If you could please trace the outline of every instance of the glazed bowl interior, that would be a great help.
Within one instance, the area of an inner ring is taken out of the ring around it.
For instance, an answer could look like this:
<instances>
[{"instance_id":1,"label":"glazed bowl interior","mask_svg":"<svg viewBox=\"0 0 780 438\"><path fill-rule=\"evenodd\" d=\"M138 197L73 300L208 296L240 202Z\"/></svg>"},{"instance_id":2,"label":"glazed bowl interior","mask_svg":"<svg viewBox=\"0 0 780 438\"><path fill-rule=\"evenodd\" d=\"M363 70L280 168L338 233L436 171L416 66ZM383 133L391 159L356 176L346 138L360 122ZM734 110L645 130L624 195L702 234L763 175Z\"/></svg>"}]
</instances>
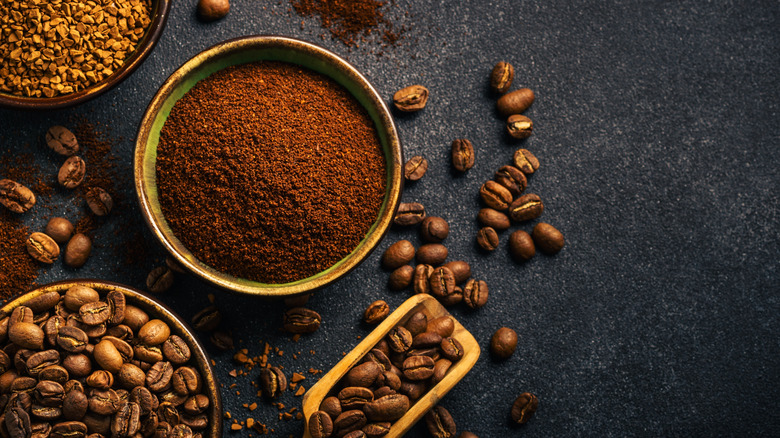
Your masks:
<instances>
[{"instance_id":1,"label":"glazed bowl interior","mask_svg":"<svg viewBox=\"0 0 780 438\"><path fill-rule=\"evenodd\" d=\"M76 92L49 98L43 97L26 97L0 92L0 107L28 110L40 110L64 108L73 106L90 100L108 91L129 77L143 62L153 50L163 32L168 17L171 4L171 0L151 0L151 21L148 28L139 42L136 48L121 67L104 80Z\"/></svg>"},{"instance_id":2,"label":"glazed bowl interior","mask_svg":"<svg viewBox=\"0 0 780 438\"><path fill-rule=\"evenodd\" d=\"M341 277L362 262L375 247L390 227L399 202L403 184L402 171L403 161L401 147L393 119L384 101L361 73L340 57L314 44L290 38L275 36L250 36L223 42L200 53L180 67L162 86L152 100L141 122L136 144L134 168L135 184L142 212L150 228L169 253L190 271L202 279L221 288L241 293L263 296L281 296L305 293L322 287ZM217 270L198 260L173 233L161 210L156 180L157 148L161 131L174 104L199 81L219 70L232 66L257 61L280 61L302 66L331 78L346 89L365 109L373 122L382 147L386 165L386 190L378 216L365 236L352 252L329 268L309 277L288 283L264 283L236 277Z\"/></svg>"},{"instance_id":3,"label":"glazed bowl interior","mask_svg":"<svg viewBox=\"0 0 780 438\"><path fill-rule=\"evenodd\" d=\"M204 394L209 397L210 403L207 413L209 425L203 436L218 437L222 436L222 405L220 391L209 359L202 346L198 343L197 339L181 318L165 305L136 289L116 283L111 282L85 279L81 280L77 279L52 283L42 286L27 293L4 305L0 310L0 315L5 316L10 315L13 309L28 302L35 297L51 292L57 292L62 294L70 288L78 285L90 287L102 294L112 290L121 292L125 297L127 303L135 306L147 312L151 317L160 319L166 323L171 330L171 334L179 335L191 349L191 365L197 369L203 378Z\"/></svg>"}]
</instances>

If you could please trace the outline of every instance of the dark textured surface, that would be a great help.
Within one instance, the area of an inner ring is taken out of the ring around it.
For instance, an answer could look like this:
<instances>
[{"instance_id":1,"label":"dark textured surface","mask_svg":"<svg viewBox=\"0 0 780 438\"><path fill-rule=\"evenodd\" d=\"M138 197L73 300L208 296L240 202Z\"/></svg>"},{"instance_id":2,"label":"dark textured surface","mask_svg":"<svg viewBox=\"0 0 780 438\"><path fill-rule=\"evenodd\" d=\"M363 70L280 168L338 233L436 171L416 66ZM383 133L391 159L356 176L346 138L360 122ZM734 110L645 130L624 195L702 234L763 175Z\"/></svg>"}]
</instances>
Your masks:
<instances>
[{"instance_id":1,"label":"dark textured surface","mask_svg":"<svg viewBox=\"0 0 780 438\"><path fill-rule=\"evenodd\" d=\"M384 97L411 83L422 83L432 91L428 107L420 114L396 117L407 156L422 154L431 161L427 176L407 187L403 200L423 202L430 213L450 220L449 259L465 259L490 287L489 304L474 313L457 307L452 312L478 339L484 352L474 369L443 401L462 429L482 436L768 436L780 429L777 401L780 384L779 305L780 207L778 200L780 69L780 4L774 1L674 2L620 1L398 1L391 12L397 25L408 28L401 46L380 50L374 41L351 50L324 34L317 19L298 17L285 1L234 1L228 18L208 25L196 21L194 2L175 2L160 44L133 77L95 101L70 110L26 114L0 109L0 154L33 152L43 170L55 172L60 162L36 142L50 124L73 124L78 116L106 125L111 138L122 139L115 148L126 200L99 231L95 255L82 270L43 269L39 282L90 276L141 286L149 269L161 263L163 255L139 222L131 184L131 158L135 130L148 100L169 74L198 51L227 38L254 33L277 33L314 41L342 55L363 71ZM252 356L260 354L265 341L284 350L284 356L271 355L271 363L306 374L305 388L317 381L308 368L328 369L368 331L358 322L365 306L380 297L396 308L408 295L386 290L387 273L378 268L382 250L401 237L420 243L414 230L393 230L364 264L341 281L317 294L309 304L325 318L320 331L295 343L279 331L281 305L214 291L193 279L183 278L163 299L188 318L208 303L206 293L214 293L236 337ZM506 251L507 232L498 251L486 256L475 249L477 190L521 145L533 151L543 164L528 186L546 202L542 219L562 230L568 243L555 257L538 256L524 265L513 264ZM491 67L501 59L516 66L515 86L532 87L538 98L527 114L536 123L533 137L519 144L506 136L486 83ZM302 422L277 420L278 409L258 399L250 377L229 378L230 354L215 354L226 409L241 421L251 417L272 427L278 436L300 435ZM493 362L485 350L491 334L504 324L520 334L519 348L509 361ZM469 137L477 150L477 165L464 176L453 175L447 158L451 139ZM509 426L509 406L522 391L533 391L541 400L537 415L521 429ZM124 239L116 235L141 229L152 250L147 259L123 268ZM39 207L23 220L34 228L65 207ZM287 410L301 402L290 392L281 399ZM69 194L56 193L47 204L61 206ZM259 407L251 412L240 405L257 401ZM419 425L409 436L427 436Z\"/></svg>"}]
</instances>

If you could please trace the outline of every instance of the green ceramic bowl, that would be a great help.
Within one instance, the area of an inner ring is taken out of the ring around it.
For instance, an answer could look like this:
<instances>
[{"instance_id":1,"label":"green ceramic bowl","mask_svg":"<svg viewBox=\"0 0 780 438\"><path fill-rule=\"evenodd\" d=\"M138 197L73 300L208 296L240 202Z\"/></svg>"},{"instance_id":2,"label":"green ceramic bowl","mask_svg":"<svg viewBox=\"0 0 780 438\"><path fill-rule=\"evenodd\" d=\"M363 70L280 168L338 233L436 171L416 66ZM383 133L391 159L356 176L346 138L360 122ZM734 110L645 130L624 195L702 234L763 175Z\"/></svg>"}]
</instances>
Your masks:
<instances>
[{"instance_id":1,"label":"green ceramic bowl","mask_svg":"<svg viewBox=\"0 0 780 438\"><path fill-rule=\"evenodd\" d=\"M316 45L296 39L276 36L251 36L226 41L207 49L188 61L169 77L153 98L142 119L137 139L134 161L134 175L137 194L144 217L154 234L170 254L189 271L204 280L221 288L241 293L270 297L300 294L320 288L338 279L362 262L377 245L389 228L399 203L403 184L402 171L403 162L401 146L392 116L384 101L363 75L349 63L333 53ZM289 283L275 284L258 282L236 277L216 270L197 259L174 234L166 221L159 204L156 180L156 159L160 132L174 104L199 81L219 70L234 65L263 60L286 62L299 65L328 76L347 89L366 110L373 121L384 151L387 171L387 188L378 216L367 234L351 253L331 267L310 277Z\"/></svg>"}]
</instances>

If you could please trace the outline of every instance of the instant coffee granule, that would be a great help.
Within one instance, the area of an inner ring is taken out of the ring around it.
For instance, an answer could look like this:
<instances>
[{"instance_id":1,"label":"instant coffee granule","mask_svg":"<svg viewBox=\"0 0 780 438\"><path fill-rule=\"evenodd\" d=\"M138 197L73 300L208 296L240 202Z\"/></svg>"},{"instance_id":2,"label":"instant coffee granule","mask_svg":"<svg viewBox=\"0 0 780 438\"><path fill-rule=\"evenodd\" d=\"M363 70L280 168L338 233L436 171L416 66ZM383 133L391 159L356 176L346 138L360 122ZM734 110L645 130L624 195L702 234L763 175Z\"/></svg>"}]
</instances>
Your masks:
<instances>
[{"instance_id":1,"label":"instant coffee granule","mask_svg":"<svg viewBox=\"0 0 780 438\"><path fill-rule=\"evenodd\" d=\"M329 78L300 66L278 62L260 62L230 67L215 73L198 83L175 104L161 132L157 153L157 184L162 211L175 236L200 260L215 269L239 277L267 283L283 283L305 278L325 270L350 253L365 236L377 218L386 188L386 164L374 124L364 109L348 91Z\"/></svg>"}]
</instances>

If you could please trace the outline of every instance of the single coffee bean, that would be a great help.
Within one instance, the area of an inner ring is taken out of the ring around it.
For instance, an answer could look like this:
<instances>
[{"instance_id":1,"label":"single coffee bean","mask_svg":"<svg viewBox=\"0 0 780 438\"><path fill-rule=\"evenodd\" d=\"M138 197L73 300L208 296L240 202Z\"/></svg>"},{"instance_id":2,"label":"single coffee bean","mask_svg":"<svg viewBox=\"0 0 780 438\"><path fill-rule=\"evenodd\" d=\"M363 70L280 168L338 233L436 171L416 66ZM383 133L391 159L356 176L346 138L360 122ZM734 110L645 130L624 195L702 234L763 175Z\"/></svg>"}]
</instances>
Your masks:
<instances>
[{"instance_id":1,"label":"single coffee bean","mask_svg":"<svg viewBox=\"0 0 780 438\"><path fill-rule=\"evenodd\" d=\"M324 399L319 407L320 411L327 413L332 419L338 417L342 413L342 409L339 401L337 397L333 396L329 396Z\"/></svg>"},{"instance_id":2,"label":"single coffee bean","mask_svg":"<svg viewBox=\"0 0 780 438\"><path fill-rule=\"evenodd\" d=\"M163 361L158 361L149 370L146 375L146 385L152 392L160 392L169 388L174 371L173 367L169 362Z\"/></svg>"},{"instance_id":3,"label":"single coffee bean","mask_svg":"<svg viewBox=\"0 0 780 438\"><path fill-rule=\"evenodd\" d=\"M164 356L162 352L162 349L156 346L149 346L142 344L138 344L133 347L134 358L142 363L138 364L138 366L143 368L144 370L148 370L150 364L164 360Z\"/></svg>"},{"instance_id":4,"label":"single coffee bean","mask_svg":"<svg viewBox=\"0 0 780 438\"><path fill-rule=\"evenodd\" d=\"M317 411L310 416L308 422L308 429L312 438L326 438L330 437L333 431L333 425L331 417L327 412L321 411Z\"/></svg>"},{"instance_id":5,"label":"single coffee bean","mask_svg":"<svg viewBox=\"0 0 780 438\"><path fill-rule=\"evenodd\" d=\"M35 205L36 199L32 191L28 188L14 181L7 179L0 179L0 204L15 213L23 213L27 211Z\"/></svg>"},{"instance_id":6,"label":"single coffee bean","mask_svg":"<svg viewBox=\"0 0 780 438\"><path fill-rule=\"evenodd\" d=\"M373 385L378 377L383 371L382 366L372 361L368 362L364 362L350 369L345 375L343 381L345 386L360 387L369 387Z\"/></svg>"},{"instance_id":7,"label":"single coffee bean","mask_svg":"<svg viewBox=\"0 0 780 438\"><path fill-rule=\"evenodd\" d=\"M455 139L451 144L451 159L453 167L460 172L465 172L473 167L475 163L475 152L472 143L467 139Z\"/></svg>"},{"instance_id":8,"label":"single coffee bean","mask_svg":"<svg viewBox=\"0 0 780 438\"><path fill-rule=\"evenodd\" d=\"M100 297L97 291L89 287L81 285L76 285L67 290L64 297L64 303L68 310L76 312L86 303L99 301Z\"/></svg>"},{"instance_id":9,"label":"single coffee bean","mask_svg":"<svg viewBox=\"0 0 780 438\"><path fill-rule=\"evenodd\" d=\"M394 393L399 389L401 385L401 381L399 376L392 371L387 371L383 372L377 380L377 383L382 385L385 387L391 389L385 394L380 394L379 390L375 391L375 399L388 394Z\"/></svg>"},{"instance_id":10,"label":"single coffee bean","mask_svg":"<svg viewBox=\"0 0 780 438\"><path fill-rule=\"evenodd\" d=\"M189 347L183 339L177 335L172 335L166 339L161 348L164 356L167 360L174 364L180 365L183 364L189 360L191 356L191 352Z\"/></svg>"},{"instance_id":11,"label":"single coffee bean","mask_svg":"<svg viewBox=\"0 0 780 438\"><path fill-rule=\"evenodd\" d=\"M31 322L17 322L9 327L8 334L9 340L21 348L32 349L42 349L44 338L44 332L39 326Z\"/></svg>"},{"instance_id":12,"label":"single coffee bean","mask_svg":"<svg viewBox=\"0 0 780 438\"><path fill-rule=\"evenodd\" d=\"M404 112L414 112L423 109L426 105L429 95L429 91L424 86L418 85L413 85L397 91L393 97L393 102L396 108Z\"/></svg>"},{"instance_id":13,"label":"single coffee bean","mask_svg":"<svg viewBox=\"0 0 780 438\"><path fill-rule=\"evenodd\" d=\"M367 438L367 436L365 432L361 429L359 430L354 430L342 436L344 437L341 438ZM341 433L340 431L339 434Z\"/></svg>"},{"instance_id":14,"label":"single coffee bean","mask_svg":"<svg viewBox=\"0 0 780 438\"><path fill-rule=\"evenodd\" d=\"M117 380L121 387L128 389L132 389L141 386L145 384L146 376L145 372L139 367L131 363L123 363L117 375Z\"/></svg>"},{"instance_id":15,"label":"single coffee bean","mask_svg":"<svg viewBox=\"0 0 780 438\"><path fill-rule=\"evenodd\" d=\"M191 321L195 329L201 331L210 331L217 328L222 320L222 314L216 306L212 305L203 309L194 315Z\"/></svg>"},{"instance_id":16,"label":"single coffee bean","mask_svg":"<svg viewBox=\"0 0 780 438\"><path fill-rule=\"evenodd\" d=\"M503 211L507 209L512 202L513 198L509 190L496 182L491 180L484 183L480 189L480 196L484 203L489 207L499 211Z\"/></svg>"},{"instance_id":17,"label":"single coffee bean","mask_svg":"<svg viewBox=\"0 0 780 438\"><path fill-rule=\"evenodd\" d=\"M79 151L79 144L74 134L66 128L62 126L53 126L46 131L45 140L48 147L58 154L66 156L71 156Z\"/></svg>"},{"instance_id":18,"label":"single coffee bean","mask_svg":"<svg viewBox=\"0 0 780 438\"><path fill-rule=\"evenodd\" d=\"M208 397L202 394L197 394L187 399L187 401L182 405L184 412L185 412L191 415L197 415L203 413L210 406L210 402Z\"/></svg>"},{"instance_id":19,"label":"single coffee bean","mask_svg":"<svg viewBox=\"0 0 780 438\"><path fill-rule=\"evenodd\" d=\"M389 270L393 270L409 263L415 257L415 249L412 243L407 240L401 240L394 243L386 249L382 257L382 263L383 267Z\"/></svg>"},{"instance_id":20,"label":"single coffee bean","mask_svg":"<svg viewBox=\"0 0 780 438\"><path fill-rule=\"evenodd\" d=\"M426 216L425 207L419 203L400 203L394 219L394 224L401 226L410 226L419 224Z\"/></svg>"},{"instance_id":21,"label":"single coffee bean","mask_svg":"<svg viewBox=\"0 0 780 438\"><path fill-rule=\"evenodd\" d=\"M390 349L398 353L402 353L408 350L411 346L413 338L410 332L405 328L401 326L398 326L390 330L386 338L388 342Z\"/></svg>"},{"instance_id":22,"label":"single coffee bean","mask_svg":"<svg viewBox=\"0 0 780 438\"><path fill-rule=\"evenodd\" d=\"M410 159L404 164L404 178L409 181L416 181L422 178L426 172L428 168L428 160L421 156L415 156Z\"/></svg>"},{"instance_id":23,"label":"single coffee bean","mask_svg":"<svg viewBox=\"0 0 780 438\"><path fill-rule=\"evenodd\" d=\"M461 359L464 353L464 350L461 344L456 338L451 337L447 337L442 340L440 347L442 356L451 361L455 362Z\"/></svg>"},{"instance_id":24,"label":"single coffee bean","mask_svg":"<svg viewBox=\"0 0 780 438\"><path fill-rule=\"evenodd\" d=\"M426 379L432 376L434 367L434 360L430 357L423 355L414 355L406 358L403 364L402 370L404 375L407 379L417 381Z\"/></svg>"},{"instance_id":25,"label":"single coffee bean","mask_svg":"<svg viewBox=\"0 0 780 438\"><path fill-rule=\"evenodd\" d=\"M339 435L360 429L367 423L367 419L363 411L359 410L348 410L341 413L334 421L334 428L339 431Z\"/></svg>"},{"instance_id":26,"label":"single coffee bean","mask_svg":"<svg viewBox=\"0 0 780 438\"><path fill-rule=\"evenodd\" d=\"M454 330L454 320L450 316L447 315L429 320L428 325L426 331L438 333L443 338L451 336Z\"/></svg>"},{"instance_id":27,"label":"single coffee bean","mask_svg":"<svg viewBox=\"0 0 780 438\"><path fill-rule=\"evenodd\" d=\"M33 232L26 241L27 252L36 260L42 263L51 264L59 257L60 249L54 239L43 233L37 232Z\"/></svg>"},{"instance_id":28,"label":"single coffee bean","mask_svg":"<svg viewBox=\"0 0 780 438\"><path fill-rule=\"evenodd\" d=\"M337 396L343 409L347 410L356 409L362 409L365 404L373 400L373 392L369 389L365 387L353 387L349 386L342 389Z\"/></svg>"},{"instance_id":29,"label":"single coffee bean","mask_svg":"<svg viewBox=\"0 0 780 438\"><path fill-rule=\"evenodd\" d=\"M428 390L426 381L416 381L404 380L399 391L401 393L407 396L411 400L418 400Z\"/></svg>"},{"instance_id":30,"label":"single coffee bean","mask_svg":"<svg viewBox=\"0 0 780 438\"><path fill-rule=\"evenodd\" d=\"M517 168L511 165L505 165L495 172L494 176L494 180L509 190L511 194L515 197L519 196L526 188L527 184L527 179L524 173Z\"/></svg>"},{"instance_id":31,"label":"single coffee bean","mask_svg":"<svg viewBox=\"0 0 780 438\"><path fill-rule=\"evenodd\" d=\"M80 353L78 354L71 354L64 357L62 361L62 365L68 372L72 379L80 378L88 376L92 370L92 364L90 358L86 354Z\"/></svg>"},{"instance_id":32,"label":"single coffee bean","mask_svg":"<svg viewBox=\"0 0 780 438\"><path fill-rule=\"evenodd\" d=\"M93 358L102 368L114 373L119 372L123 363L123 359L116 347L110 340L102 340L94 346Z\"/></svg>"},{"instance_id":33,"label":"single coffee bean","mask_svg":"<svg viewBox=\"0 0 780 438\"><path fill-rule=\"evenodd\" d=\"M106 295L106 301L109 307L110 314L108 322L109 324L116 325L120 324L124 319L126 303L124 295L120 291L111 290ZM116 336L120 338L122 336ZM127 327L123 325L122 327Z\"/></svg>"},{"instance_id":34,"label":"single coffee bean","mask_svg":"<svg viewBox=\"0 0 780 438\"><path fill-rule=\"evenodd\" d=\"M371 401L363 406L363 410L368 420L374 422L394 421L402 417L410 409L410 402L408 396L401 394L389 394Z\"/></svg>"},{"instance_id":35,"label":"single coffee bean","mask_svg":"<svg viewBox=\"0 0 780 438\"><path fill-rule=\"evenodd\" d=\"M424 219L421 223L420 233L423 240L430 243L441 243L449 234L449 225L447 221L441 217L429 216Z\"/></svg>"},{"instance_id":36,"label":"single coffee bean","mask_svg":"<svg viewBox=\"0 0 780 438\"><path fill-rule=\"evenodd\" d=\"M137 332L144 324L150 320L149 315L141 309L135 306L131 305L125 305L125 317L123 323L129 327L133 332ZM193 319L193 325L197 329L196 321L198 321L201 319Z\"/></svg>"},{"instance_id":37,"label":"single coffee bean","mask_svg":"<svg viewBox=\"0 0 780 438\"><path fill-rule=\"evenodd\" d=\"M87 412L88 406L88 398L83 392L77 391L70 391L65 394L62 401L62 415L65 420L81 420Z\"/></svg>"},{"instance_id":38,"label":"single coffee bean","mask_svg":"<svg viewBox=\"0 0 780 438\"><path fill-rule=\"evenodd\" d=\"M464 300L468 307L472 309L478 309L485 305L488 299L489 292L488 291L488 287L485 281L480 280L470 279L463 288Z\"/></svg>"},{"instance_id":39,"label":"single coffee bean","mask_svg":"<svg viewBox=\"0 0 780 438\"><path fill-rule=\"evenodd\" d=\"M109 320L111 313L111 309L108 303L101 301L92 302L84 304L79 310L79 317L83 323L92 326L102 324Z\"/></svg>"},{"instance_id":40,"label":"single coffee bean","mask_svg":"<svg viewBox=\"0 0 780 438\"><path fill-rule=\"evenodd\" d=\"M496 106L499 113L505 117L515 114L520 114L529 108L535 100L535 96L532 90L526 88L522 88L503 95L497 101Z\"/></svg>"},{"instance_id":41,"label":"single coffee bean","mask_svg":"<svg viewBox=\"0 0 780 438\"><path fill-rule=\"evenodd\" d=\"M174 390L175 391L180 394L190 396L199 393L201 389L201 381L198 373L193 367L183 366L174 370L171 380L171 385Z\"/></svg>"},{"instance_id":42,"label":"single coffee bean","mask_svg":"<svg viewBox=\"0 0 780 438\"><path fill-rule=\"evenodd\" d=\"M157 410L158 420L174 425L179 423L181 419L181 416L177 408L174 404L170 402L165 401L159 403Z\"/></svg>"},{"instance_id":43,"label":"single coffee bean","mask_svg":"<svg viewBox=\"0 0 780 438\"><path fill-rule=\"evenodd\" d=\"M26 367L28 374L41 380L39 374L45 369L50 366L57 366L60 362L60 355L58 351L53 349L49 349L33 353L26 361Z\"/></svg>"},{"instance_id":44,"label":"single coffee bean","mask_svg":"<svg viewBox=\"0 0 780 438\"><path fill-rule=\"evenodd\" d=\"M414 294L429 293L430 291L430 286L429 279L434 269L431 265L425 264L419 264L414 267L413 284Z\"/></svg>"},{"instance_id":45,"label":"single coffee bean","mask_svg":"<svg viewBox=\"0 0 780 438\"><path fill-rule=\"evenodd\" d=\"M184 424L178 424L173 426L169 435L167 436L170 438L194 438L194 434L192 430L188 425Z\"/></svg>"},{"instance_id":46,"label":"single coffee bean","mask_svg":"<svg viewBox=\"0 0 780 438\"><path fill-rule=\"evenodd\" d=\"M197 11L199 19L206 21L215 21L227 15L230 9L229 0L199 0L197 4Z\"/></svg>"},{"instance_id":47,"label":"single coffee bean","mask_svg":"<svg viewBox=\"0 0 780 438\"><path fill-rule=\"evenodd\" d=\"M56 365L51 365L42 369L38 374L39 380L44 380L53 381L58 383L63 384L70 378L67 372L62 366Z\"/></svg>"},{"instance_id":48,"label":"single coffee bean","mask_svg":"<svg viewBox=\"0 0 780 438\"><path fill-rule=\"evenodd\" d=\"M543 212L544 206L540 197L535 194L526 194L516 199L509 207L509 216L513 221L520 222L531 220L538 218Z\"/></svg>"},{"instance_id":49,"label":"single coffee bean","mask_svg":"<svg viewBox=\"0 0 780 438\"><path fill-rule=\"evenodd\" d=\"M520 148L514 153L513 158L513 162L514 166L523 172L527 176L532 175L540 166L540 162L530 151L526 149Z\"/></svg>"},{"instance_id":50,"label":"single coffee bean","mask_svg":"<svg viewBox=\"0 0 780 438\"><path fill-rule=\"evenodd\" d=\"M56 344L65 351L71 353L79 353L85 350L89 341L87 334L82 330L76 327L69 326L65 326L60 328L56 337Z\"/></svg>"},{"instance_id":51,"label":"single coffee bean","mask_svg":"<svg viewBox=\"0 0 780 438\"><path fill-rule=\"evenodd\" d=\"M502 61L496 64L493 69L490 76L490 87L495 93L504 94L510 87L514 78L514 69L511 64Z\"/></svg>"},{"instance_id":52,"label":"single coffee bean","mask_svg":"<svg viewBox=\"0 0 780 438\"><path fill-rule=\"evenodd\" d=\"M209 339L213 345L217 348L222 351L228 351L234 349L234 343L233 338L230 333L222 330L215 330L211 335Z\"/></svg>"},{"instance_id":53,"label":"single coffee bean","mask_svg":"<svg viewBox=\"0 0 780 438\"><path fill-rule=\"evenodd\" d=\"M413 314L410 317L407 321L404 326L410 333L413 337L413 338L422 333L425 332L427 325L427 316L422 311L418 311Z\"/></svg>"},{"instance_id":54,"label":"single coffee bean","mask_svg":"<svg viewBox=\"0 0 780 438\"><path fill-rule=\"evenodd\" d=\"M525 139L531 136L533 132L533 123L531 119L523 115L515 114L508 117L506 125L508 133L514 138L519 139Z\"/></svg>"},{"instance_id":55,"label":"single coffee bean","mask_svg":"<svg viewBox=\"0 0 780 438\"><path fill-rule=\"evenodd\" d=\"M514 402L511 409L511 419L517 424L523 424L529 421L538 408L538 398L533 394L526 392L520 395Z\"/></svg>"},{"instance_id":56,"label":"single coffee bean","mask_svg":"<svg viewBox=\"0 0 780 438\"><path fill-rule=\"evenodd\" d=\"M7 429L8 433L11 438L21 438L30 437L32 433L31 422L29 415L22 407L14 407L6 410L4 423Z\"/></svg>"},{"instance_id":57,"label":"single coffee bean","mask_svg":"<svg viewBox=\"0 0 780 438\"><path fill-rule=\"evenodd\" d=\"M389 421L387 422L380 422L370 423L363 427L362 431L364 432L367 438L380 438L386 436L389 432L392 425Z\"/></svg>"},{"instance_id":58,"label":"single coffee bean","mask_svg":"<svg viewBox=\"0 0 780 438\"><path fill-rule=\"evenodd\" d=\"M105 370L96 370L89 375L86 379L85 383L89 386L94 388L103 389L107 389L113 386L114 380L113 375L109 372Z\"/></svg>"},{"instance_id":59,"label":"single coffee bean","mask_svg":"<svg viewBox=\"0 0 780 438\"><path fill-rule=\"evenodd\" d=\"M320 326L322 319L318 313L312 310L301 307L287 310L284 314L283 321L283 327L287 332L297 334L306 334L315 332Z\"/></svg>"},{"instance_id":60,"label":"single coffee bean","mask_svg":"<svg viewBox=\"0 0 780 438\"><path fill-rule=\"evenodd\" d=\"M385 319L389 314L389 305L385 301L381 300L377 300L369 305L364 314L364 321L369 324L377 324Z\"/></svg>"},{"instance_id":61,"label":"single coffee bean","mask_svg":"<svg viewBox=\"0 0 780 438\"><path fill-rule=\"evenodd\" d=\"M423 244L417 251L416 260L419 264L426 264L434 266L442 264L446 259L448 254L448 250L444 245L436 243Z\"/></svg>"},{"instance_id":62,"label":"single coffee bean","mask_svg":"<svg viewBox=\"0 0 780 438\"><path fill-rule=\"evenodd\" d=\"M389 370L392 366L391 362L387 356L382 350L376 348L372 348L364 357L363 362L374 362L382 368L383 372Z\"/></svg>"},{"instance_id":63,"label":"single coffee bean","mask_svg":"<svg viewBox=\"0 0 780 438\"><path fill-rule=\"evenodd\" d=\"M509 236L509 249L511 254L515 261L522 262L530 260L535 254L535 246L532 237L526 232L522 230L516 230Z\"/></svg>"},{"instance_id":64,"label":"single coffee bean","mask_svg":"<svg viewBox=\"0 0 780 438\"><path fill-rule=\"evenodd\" d=\"M122 404L112 420L111 427L112 436L121 437L130 437L135 435L139 430L141 425L140 420L140 408L138 404L133 402Z\"/></svg>"},{"instance_id":65,"label":"single coffee bean","mask_svg":"<svg viewBox=\"0 0 780 438\"><path fill-rule=\"evenodd\" d=\"M543 253L549 255L557 254L563 247L565 243L564 237L562 233L550 224L541 222L535 225L531 235L535 245Z\"/></svg>"},{"instance_id":66,"label":"single coffee bean","mask_svg":"<svg viewBox=\"0 0 780 438\"><path fill-rule=\"evenodd\" d=\"M490 342L490 351L493 356L498 359L506 359L512 356L516 348L518 339L517 334L514 330L506 327L501 327L492 336Z\"/></svg>"},{"instance_id":67,"label":"single coffee bean","mask_svg":"<svg viewBox=\"0 0 780 438\"><path fill-rule=\"evenodd\" d=\"M471 277L471 267L467 262L459 260L455 260L447 263L442 266L448 268L452 271L456 284L461 284L467 280Z\"/></svg>"},{"instance_id":68,"label":"single coffee bean","mask_svg":"<svg viewBox=\"0 0 780 438\"><path fill-rule=\"evenodd\" d=\"M446 374L449 370L453 362L446 358L441 358L435 361L433 373L431 379L432 385L435 385L442 381Z\"/></svg>"},{"instance_id":69,"label":"single coffee bean","mask_svg":"<svg viewBox=\"0 0 780 438\"><path fill-rule=\"evenodd\" d=\"M115 390L111 389L102 390L100 389L94 389L90 391L88 400L89 406L89 410L94 413L100 415L112 415L117 412L121 405L119 396Z\"/></svg>"},{"instance_id":70,"label":"single coffee bean","mask_svg":"<svg viewBox=\"0 0 780 438\"><path fill-rule=\"evenodd\" d=\"M453 292L446 296L439 299L440 303L446 307L451 307L457 305L463 301L463 292L462 287L456 286L453 291Z\"/></svg>"},{"instance_id":71,"label":"single coffee bean","mask_svg":"<svg viewBox=\"0 0 780 438\"><path fill-rule=\"evenodd\" d=\"M113 200L109 193L100 187L92 187L85 193L86 202L90 210L97 216L105 216L113 209Z\"/></svg>"},{"instance_id":72,"label":"single coffee bean","mask_svg":"<svg viewBox=\"0 0 780 438\"><path fill-rule=\"evenodd\" d=\"M425 348L439 346L442 340L442 336L437 333L433 332L424 332L414 336L412 346L414 348Z\"/></svg>"},{"instance_id":73,"label":"single coffee bean","mask_svg":"<svg viewBox=\"0 0 780 438\"><path fill-rule=\"evenodd\" d=\"M454 438L456 434L456 425L451 415L444 407L437 405L432 408L425 416L426 427L431 435L436 438Z\"/></svg>"},{"instance_id":74,"label":"single coffee bean","mask_svg":"<svg viewBox=\"0 0 780 438\"><path fill-rule=\"evenodd\" d=\"M439 298L442 298L452 294L456 286L455 278L453 272L448 268L443 266L434 269L429 279L430 284L431 294Z\"/></svg>"},{"instance_id":75,"label":"single coffee bean","mask_svg":"<svg viewBox=\"0 0 780 438\"><path fill-rule=\"evenodd\" d=\"M276 367L268 367L260 370L259 379L259 384L264 397L271 399L278 398L287 388L287 381L286 377L280 368Z\"/></svg>"},{"instance_id":76,"label":"single coffee bean","mask_svg":"<svg viewBox=\"0 0 780 438\"><path fill-rule=\"evenodd\" d=\"M496 230L490 227L483 227L478 231L477 236L477 243L482 250L489 251L493 251L498 248L499 242L499 238Z\"/></svg>"},{"instance_id":77,"label":"single coffee bean","mask_svg":"<svg viewBox=\"0 0 780 438\"><path fill-rule=\"evenodd\" d=\"M91 253L92 245L91 239L82 233L76 233L70 240L66 246L64 254L64 259L63 261L66 266L73 268L80 268L85 264Z\"/></svg>"},{"instance_id":78,"label":"single coffee bean","mask_svg":"<svg viewBox=\"0 0 780 438\"><path fill-rule=\"evenodd\" d=\"M395 269L389 276L388 286L390 290L397 291L405 289L412 283L414 272L414 268L408 264Z\"/></svg>"},{"instance_id":79,"label":"single coffee bean","mask_svg":"<svg viewBox=\"0 0 780 438\"><path fill-rule=\"evenodd\" d=\"M59 244L65 244L72 237L74 230L74 226L70 221L65 218L59 217L53 217L48 222L45 229L45 233L49 236L56 242Z\"/></svg>"},{"instance_id":80,"label":"single coffee bean","mask_svg":"<svg viewBox=\"0 0 780 438\"><path fill-rule=\"evenodd\" d=\"M157 319L153 319L144 324L138 332L137 339L146 345L153 346L161 344L169 338L171 332L169 326L164 321Z\"/></svg>"},{"instance_id":81,"label":"single coffee bean","mask_svg":"<svg viewBox=\"0 0 780 438\"><path fill-rule=\"evenodd\" d=\"M168 291L174 283L174 272L166 266L160 266L151 270L146 279L146 284L149 291L156 294Z\"/></svg>"},{"instance_id":82,"label":"single coffee bean","mask_svg":"<svg viewBox=\"0 0 780 438\"><path fill-rule=\"evenodd\" d=\"M60 168L58 174L58 181L60 185L68 189L73 189L79 186L84 180L86 173L86 165L83 159L77 156L70 156L63 164Z\"/></svg>"}]
</instances>

